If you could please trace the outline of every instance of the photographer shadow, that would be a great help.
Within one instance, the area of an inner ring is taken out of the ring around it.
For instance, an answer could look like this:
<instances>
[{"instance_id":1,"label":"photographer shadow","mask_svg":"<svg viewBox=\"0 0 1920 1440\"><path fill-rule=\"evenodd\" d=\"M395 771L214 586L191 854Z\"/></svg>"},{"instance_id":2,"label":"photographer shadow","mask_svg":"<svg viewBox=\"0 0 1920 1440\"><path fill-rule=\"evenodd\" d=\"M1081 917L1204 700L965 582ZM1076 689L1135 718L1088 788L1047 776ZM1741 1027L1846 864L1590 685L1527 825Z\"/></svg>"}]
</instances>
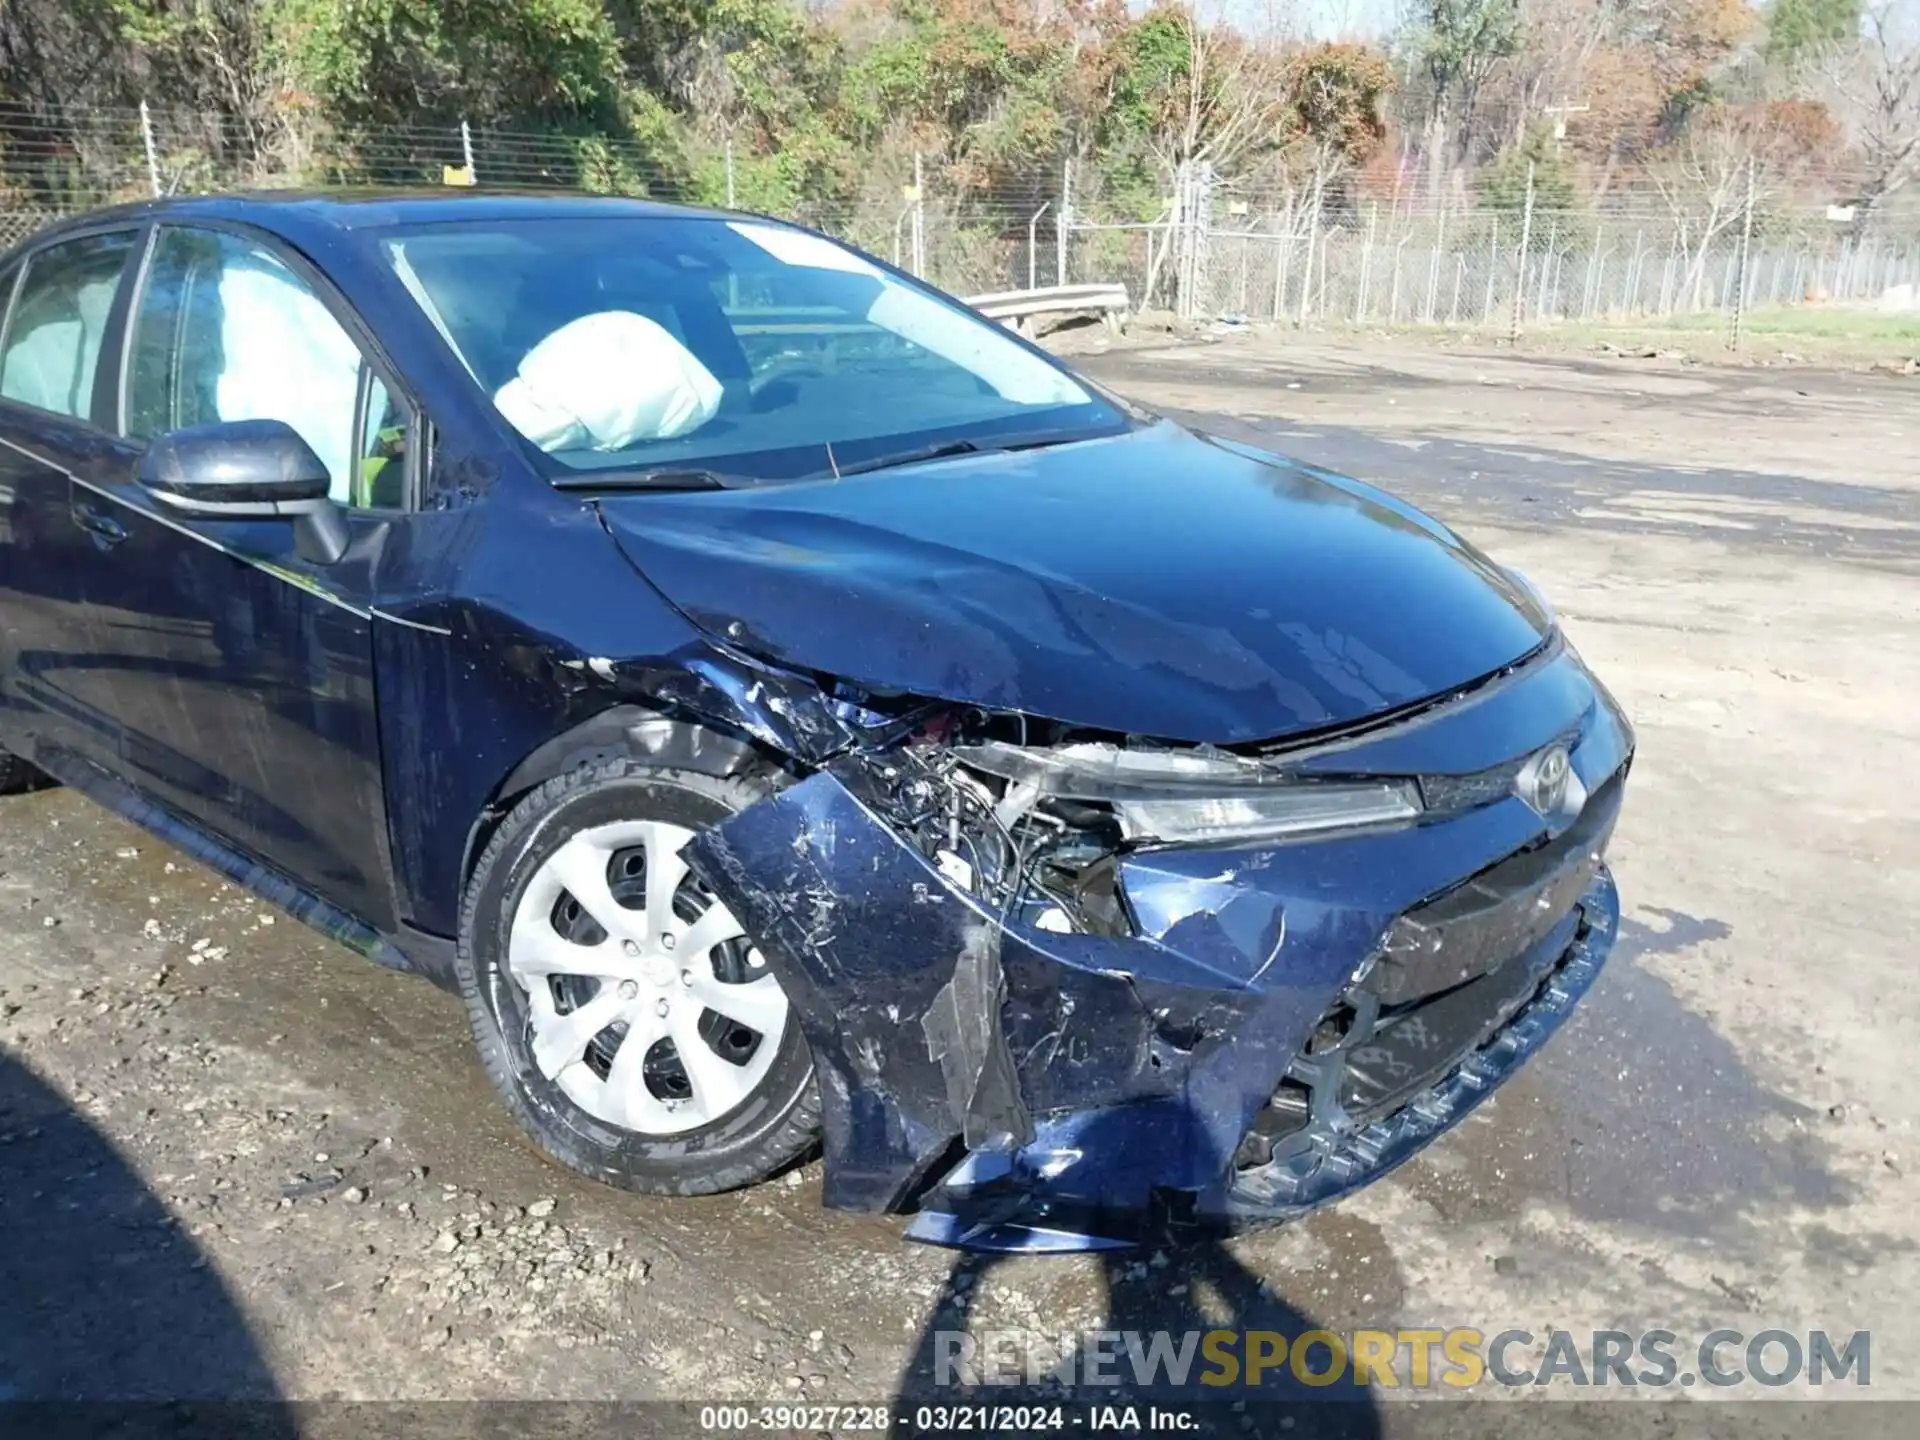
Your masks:
<instances>
[{"instance_id":1,"label":"photographer shadow","mask_svg":"<svg viewBox=\"0 0 1920 1440\"><path fill-rule=\"evenodd\" d=\"M110 1140L74 1110L66 1098L13 1056L0 1052L0 1296L0 1436L211 1434L279 1439L298 1433L279 1401L279 1387L246 1316L203 1252Z\"/></svg>"},{"instance_id":2,"label":"photographer shadow","mask_svg":"<svg viewBox=\"0 0 1920 1440\"><path fill-rule=\"evenodd\" d=\"M1326 1328L1242 1263L1221 1235L1181 1233L1127 1248L1094 1251L1104 1303L1099 1323L1074 1335L1019 1333L1039 1352L1032 1364L1008 1352L1021 1342L995 1344L996 1323L971 1325L982 1294L1019 1257L998 1253L958 1253L902 1375L894 1401L896 1414L910 1414L920 1406L990 1405L1136 1408L1144 1418L1147 1405L1191 1413L1205 1434L1298 1434L1342 1440L1378 1440L1383 1430L1372 1384L1357 1384L1346 1355L1317 1340L1296 1357L1298 1338ZM1083 1131L1077 1143L1089 1154L1099 1154L1101 1126ZM1258 1345L1265 1363L1251 1380L1246 1363ZM1202 1137L1205 1127L1188 1125L1187 1136Z\"/></svg>"}]
</instances>

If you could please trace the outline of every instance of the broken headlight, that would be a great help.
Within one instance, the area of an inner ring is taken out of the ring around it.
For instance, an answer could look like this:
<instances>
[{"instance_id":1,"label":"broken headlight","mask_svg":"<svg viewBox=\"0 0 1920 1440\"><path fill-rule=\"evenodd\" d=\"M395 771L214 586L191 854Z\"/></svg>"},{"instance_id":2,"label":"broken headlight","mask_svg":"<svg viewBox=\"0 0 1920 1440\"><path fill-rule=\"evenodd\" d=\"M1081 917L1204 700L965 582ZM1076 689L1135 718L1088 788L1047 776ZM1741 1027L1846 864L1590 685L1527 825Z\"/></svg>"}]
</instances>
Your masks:
<instances>
[{"instance_id":1,"label":"broken headlight","mask_svg":"<svg viewBox=\"0 0 1920 1440\"><path fill-rule=\"evenodd\" d=\"M1254 760L1220 751L1141 749L1086 742L1037 749L991 740L955 750L961 762L1006 780L1017 792L1109 804L1127 841L1204 843L1229 840L1283 838L1407 821L1422 811L1418 788L1412 780L1316 781L1295 779Z\"/></svg>"},{"instance_id":2,"label":"broken headlight","mask_svg":"<svg viewBox=\"0 0 1920 1440\"><path fill-rule=\"evenodd\" d=\"M1116 801L1115 811L1128 840L1199 843L1243 839L1282 838L1410 820L1421 812L1417 792L1411 782L1383 781L1358 783L1312 783L1270 788L1253 794Z\"/></svg>"}]
</instances>

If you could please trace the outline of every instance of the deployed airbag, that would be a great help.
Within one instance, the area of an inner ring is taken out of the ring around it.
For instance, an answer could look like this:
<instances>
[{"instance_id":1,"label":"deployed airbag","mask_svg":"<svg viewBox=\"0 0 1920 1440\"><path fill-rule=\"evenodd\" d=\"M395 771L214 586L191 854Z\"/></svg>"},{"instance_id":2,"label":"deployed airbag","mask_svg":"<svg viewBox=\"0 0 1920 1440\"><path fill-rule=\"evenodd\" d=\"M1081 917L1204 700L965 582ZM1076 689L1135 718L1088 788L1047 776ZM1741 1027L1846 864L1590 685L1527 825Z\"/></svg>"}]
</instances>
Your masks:
<instances>
[{"instance_id":1,"label":"deployed airbag","mask_svg":"<svg viewBox=\"0 0 1920 1440\"><path fill-rule=\"evenodd\" d=\"M700 360L658 323L630 311L604 311L580 317L550 333L522 358L515 375L494 396L496 407L523 434L546 452L583 449L620 450L644 441L670 439L693 432L713 417L722 399L722 387Z\"/></svg>"},{"instance_id":2,"label":"deployed airbag","mask_svg":"<svg viewBox=\"0 0 1920 1440\"><path fill-rule=\"evenodd\" d=\"M351 432L363 357L355 343L318 298L278 262L263 254L224 265L219 278L221 367L216 384L217 412L221 420L278 419L290 425L309 445L330 474L330 498L349 504L355 439Z\"/></svg>"}]
</instances>

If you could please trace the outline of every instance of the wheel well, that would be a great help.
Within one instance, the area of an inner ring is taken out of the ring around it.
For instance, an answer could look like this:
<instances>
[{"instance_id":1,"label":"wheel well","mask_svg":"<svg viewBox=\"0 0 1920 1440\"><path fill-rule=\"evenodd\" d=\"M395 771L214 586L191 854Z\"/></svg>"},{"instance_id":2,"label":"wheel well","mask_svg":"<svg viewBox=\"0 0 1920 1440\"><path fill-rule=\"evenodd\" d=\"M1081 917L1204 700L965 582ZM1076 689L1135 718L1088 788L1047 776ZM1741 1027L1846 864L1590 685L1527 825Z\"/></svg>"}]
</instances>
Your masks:
<instances>
[{"instance_id":1,"label":"wheel well","mask_svg":"<svg viewBox=\"0 0 1920 1440\"><path fill-rule=\"evenodd\" d=\"M494 829L522 796L546 781L573 768L607 758L635 758L655 765L724 777L778 765L778 761L744 738L686 719L668 716L641 706L620 705L601 712L541 744L520 761L500 784L469 830L459 875L463 891Z\"/></svg>"}]
</instances>

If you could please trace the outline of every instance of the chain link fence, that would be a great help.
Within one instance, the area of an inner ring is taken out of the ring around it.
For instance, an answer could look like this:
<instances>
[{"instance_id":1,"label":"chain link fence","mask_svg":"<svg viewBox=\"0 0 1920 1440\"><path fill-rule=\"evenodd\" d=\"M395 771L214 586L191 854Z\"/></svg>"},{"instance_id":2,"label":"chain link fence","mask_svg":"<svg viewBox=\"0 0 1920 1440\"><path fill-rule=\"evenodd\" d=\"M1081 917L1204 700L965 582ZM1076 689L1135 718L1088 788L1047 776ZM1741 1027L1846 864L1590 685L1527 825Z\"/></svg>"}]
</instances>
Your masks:
<instances>
[{"instance_id":1,"label":"chain link fence","mask_svg":"<svg viewBox=\"0 0 1920 1440\"><path fill-rule=\"evenodd\" d=\"M1569 322L1671 321L1696 329L1720 328L1736 344L1744 317L1789 306L1834 306L1911 316L1920 330L1920 212L1884 211L1869 225L1856 207L1741 193L1712 202L1631 186L1590 207L1536 205L1531 185L1508 206L1467 208L1390 200L1301 203L1298 192L1266 196L1197 196L1184 180L1163 218L1153 223L1106 223L1072 213L1063 246L1067 278L1122 281L1143 306L1171 309L1186 318L1379 326L1446 326L1510 332Z\"/></svg>"},{"instance_id":2,"label":"chain link fence","mask_svg":"<svg viewBox=\"0 0 1920 1440\"><path fill-rule=\"evenodd\" d=\"M1563 211L1522 214L1484 211L1394 214L1382 209L1328 225L1210 230L1198 242L1203 255L1188 293L1167 296L1187 316L1299 322L1330 321L1383 326L1434 325L1515 331L1561 321L1615 322L1688 316L1718 316L1731 334L1742 313L1800 304L1863 305L1920 316L1920 233L1840 233L1821 210L1770 217L1764 229L1749 232L1742 224L1702 238L1666 213ZM1130 269L1144 286L1151 266L1142 255Z\"/></svg>"},{"instance_id":3,"label":"chain link fence","mask_svg":"<svg viewBox=\"0 0 1920 1440\"><path fill-rule=\"evenodd\" d=\"M851 192L825 199L768 179L767 158L700 153L665 164L634 140L448 123L354 131L296 112L256 125L142 108L48 116L0 102L0 246L10 246L61 216L108 202L164 194L285 186L447 186L585 190L725 205L781 215L820 228L961 294L1090 281L1125 283L1136 304L1189 318L1382 326L1454 326L1515 332L1561 322L1685 319L1737 335L1742 315L1754 309L1822 303L1920 312L1920 212L1884 211L1869 226L1849 210L1801 198L1656 193L1647 183L1617 187L1600 204L1578 209L1537 204L1531 187L1502 207L1427 206L1318 187L1259 193L1187 167L1174 177L1164 200L1105 196L1099 175L1074 169L989 185L933 156L879 155Z\"/></svg>"}]
</instances>

